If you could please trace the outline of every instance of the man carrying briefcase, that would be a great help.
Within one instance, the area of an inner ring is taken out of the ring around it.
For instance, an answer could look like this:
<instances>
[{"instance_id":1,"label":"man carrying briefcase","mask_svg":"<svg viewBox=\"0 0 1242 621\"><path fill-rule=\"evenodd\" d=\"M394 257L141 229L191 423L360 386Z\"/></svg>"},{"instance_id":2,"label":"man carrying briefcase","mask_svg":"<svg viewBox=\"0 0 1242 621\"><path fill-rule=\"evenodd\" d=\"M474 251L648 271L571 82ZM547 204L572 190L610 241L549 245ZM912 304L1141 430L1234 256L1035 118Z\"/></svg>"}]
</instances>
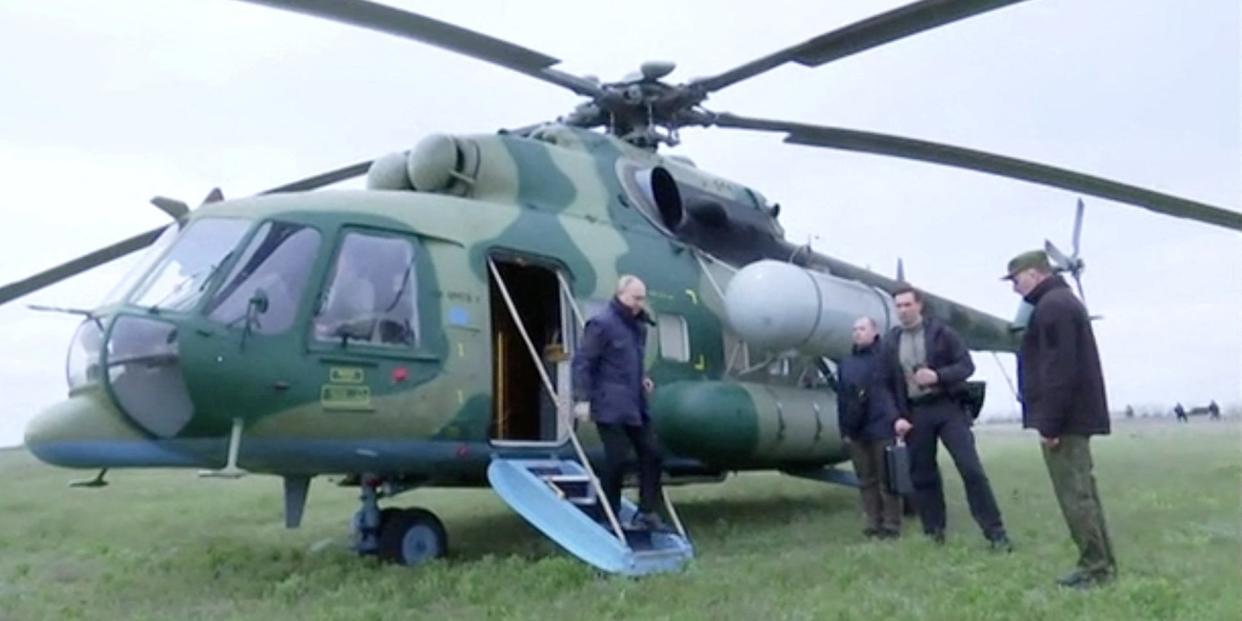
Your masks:
<instances>
[{"instance_id":1,"label":"man carrying briefcase","mask_svg":"<svg viewBox=\"0 0 1242 621\"><path fill-rule=\"evenodd\" d=\"M1012 550L991 486L978 455L970 428L971 416L963 406L962 399L966 379L973 373L974 367L965 344L953 329L935 317L924 317L922 293L904 284L892 293L900 325L892 330L885 343L884 356L888 367L898 369L904 380L897 383L897 403L902 416L895 422L895 431L909 443L912 482L916 491L918 509L925 534L938 544L945 541L946 514L942 483L936 457L938 444L943 443L950 453L962 479L971 513L993 550L1007 552Z\"/></svg>"}]
</instances>

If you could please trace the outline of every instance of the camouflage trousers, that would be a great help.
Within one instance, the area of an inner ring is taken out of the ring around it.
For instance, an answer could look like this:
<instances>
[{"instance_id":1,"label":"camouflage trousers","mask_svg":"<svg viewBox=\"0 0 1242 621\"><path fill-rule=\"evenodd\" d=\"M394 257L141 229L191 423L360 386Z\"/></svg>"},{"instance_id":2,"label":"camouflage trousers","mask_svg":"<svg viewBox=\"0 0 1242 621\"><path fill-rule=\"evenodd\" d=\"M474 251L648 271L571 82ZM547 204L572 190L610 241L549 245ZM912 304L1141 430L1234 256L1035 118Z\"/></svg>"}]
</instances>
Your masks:
<instances>
[{"instance_id":1,"label":"camouflage trousers","mask_svg":"<svg viewBox=\"0 0 1242 621\"><path fill-rule=\"evenodd\" d=\"M1077 569L1094 576L1115 574L1116 565L1094 476L1088 436L1078 435L1063 435L1055 448L1043 447L1043 453L1056 496L1072 538L1080 553Z\"/></svg>"}]
</instances>

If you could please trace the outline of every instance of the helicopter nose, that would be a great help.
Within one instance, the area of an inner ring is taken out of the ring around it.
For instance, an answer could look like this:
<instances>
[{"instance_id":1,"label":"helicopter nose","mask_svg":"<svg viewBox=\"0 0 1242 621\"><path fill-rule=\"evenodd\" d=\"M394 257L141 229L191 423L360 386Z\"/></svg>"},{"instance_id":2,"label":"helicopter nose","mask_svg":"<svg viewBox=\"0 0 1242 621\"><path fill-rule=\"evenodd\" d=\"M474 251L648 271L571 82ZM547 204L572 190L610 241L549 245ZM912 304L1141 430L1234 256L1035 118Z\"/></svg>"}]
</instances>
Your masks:
<instances>
[{"instance_id":1,"label":"helicopter nose","mask_svg":"<svg viewBox=\"0 0 1242 621\"><path fill-rule=\"evenodd\" d=\"M102 388L78 392L42 411L27 425L25 432L25 446L35 457L49 464L66 467L82 468L157 466L188 466L196 464L190 457L161 444L136 430L111 403Z\"/></svg>"}]
</instances>

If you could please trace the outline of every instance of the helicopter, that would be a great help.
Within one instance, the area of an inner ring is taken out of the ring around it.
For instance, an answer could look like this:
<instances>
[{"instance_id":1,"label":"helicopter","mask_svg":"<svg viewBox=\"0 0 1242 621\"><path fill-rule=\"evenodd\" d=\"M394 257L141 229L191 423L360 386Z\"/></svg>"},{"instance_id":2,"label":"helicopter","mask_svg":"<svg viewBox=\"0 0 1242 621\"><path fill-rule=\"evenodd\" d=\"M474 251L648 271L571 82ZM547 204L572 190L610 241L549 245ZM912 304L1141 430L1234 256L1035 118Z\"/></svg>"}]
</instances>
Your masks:
<instances>
[{"instance_id":1,"label":"helicopter","mask_svg":"<svg viewBox=\"0 0 1242 621\"><path fill-rule=\"evenodd\" d=\"M735 288L780 277L809 282L869 306L841 306L840 313L886 313L883 293L898 283L784 240L779 207L754 190L657 153L686 127L704 126L778 132L797 144L888 153L1006 174L1238 229L1238 216L1228 210L1052 168L909 139L712 112L702 106L708 94L782 63L818 64L1009 3L918 2L706 79L673 86L661 81L673 68L667 63L645 63L637 76L608 84L559 72L545 56L403 11L368 3L265 2L453 49L569 90L588 99L558 121L483 136L431 135L415 148L278 187L258 197L227 200L213 194L198 208L165 199L157 203L175 222L4 289L0 299L11 299L142 246L152 246L116 299L88 312L70 352L70 398L30 425L26 445L46 462L79 467L236 467L284 476L290 517L298 517L311 475L354 474L366 496L430 485L481 485L497 454L568 455L573 425L556 409L577 324L606 299L617 276L632 271L648 280L657 328L651 332L651 373L659 385L655 416L662 440L677 458L668 460L670 477L698 480L745 468L807 471L843 460L823 359L841 355L841 335L823 334L812 344L744 325L764 309L730 308L773 294ZM432 551L443 551L443 529L427 512L379 513L373 497L363 499L382 553L404 562L421 560L399 546L409 532L433 531ZM1017 341L1009 322L933 296L929 306L963 331L973 349L1012 351ZM373 294L388 286L386 301L355 317L336 316L337 287L366 281ZM315 192L318 187L365 173L369 190L343 193ZM693 402L705 398L752 405L699 410ZM545 370L527 354L534 344L550 348ZM596 446L584 427L584 446Z\"/></svg>"}]
</instances>

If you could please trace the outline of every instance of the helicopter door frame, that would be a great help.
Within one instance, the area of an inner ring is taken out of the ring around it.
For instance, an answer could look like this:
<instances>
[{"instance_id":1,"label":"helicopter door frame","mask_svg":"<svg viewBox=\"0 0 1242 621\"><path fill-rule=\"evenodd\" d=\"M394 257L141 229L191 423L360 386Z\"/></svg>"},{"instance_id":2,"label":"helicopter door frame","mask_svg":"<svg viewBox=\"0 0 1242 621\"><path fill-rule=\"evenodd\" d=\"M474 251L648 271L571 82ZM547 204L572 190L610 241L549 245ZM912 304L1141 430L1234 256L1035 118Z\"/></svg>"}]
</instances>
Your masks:
<instances>
[{"instance_id":1,"label":"helicopter door frame","mask_svg":"<svg viewBox=\"0 0 1242 621\"><path fill-rule=\"evenodd\" d=\"M489 299L489 305L501 304L520 335L520 342L512 345L525 350L539 372L539 391L548 395L554 405L555 415L555 434L552 440L511 439L488 437L492 446L508 448L537 448L560 447L569 442L571 429L571 355L577 341L576 308L565 287L567 271L563 266L544 257L511 251L497 250L487 254L485 258L489 279L496 284L501 300ZM558 326L562 351L550 373L544 363L546 355L541 357L522 321L512 296L512 290L500 270L502 263L543 270L556 278ZM498 393L493 399L494 417L497 399L504 398ZM496 379L493 375L493 390L498 391ZM499 353L493 349L491 353L493 360ZM493 333L497 328L492 325Z\"/></svg>"}]
</instances>

